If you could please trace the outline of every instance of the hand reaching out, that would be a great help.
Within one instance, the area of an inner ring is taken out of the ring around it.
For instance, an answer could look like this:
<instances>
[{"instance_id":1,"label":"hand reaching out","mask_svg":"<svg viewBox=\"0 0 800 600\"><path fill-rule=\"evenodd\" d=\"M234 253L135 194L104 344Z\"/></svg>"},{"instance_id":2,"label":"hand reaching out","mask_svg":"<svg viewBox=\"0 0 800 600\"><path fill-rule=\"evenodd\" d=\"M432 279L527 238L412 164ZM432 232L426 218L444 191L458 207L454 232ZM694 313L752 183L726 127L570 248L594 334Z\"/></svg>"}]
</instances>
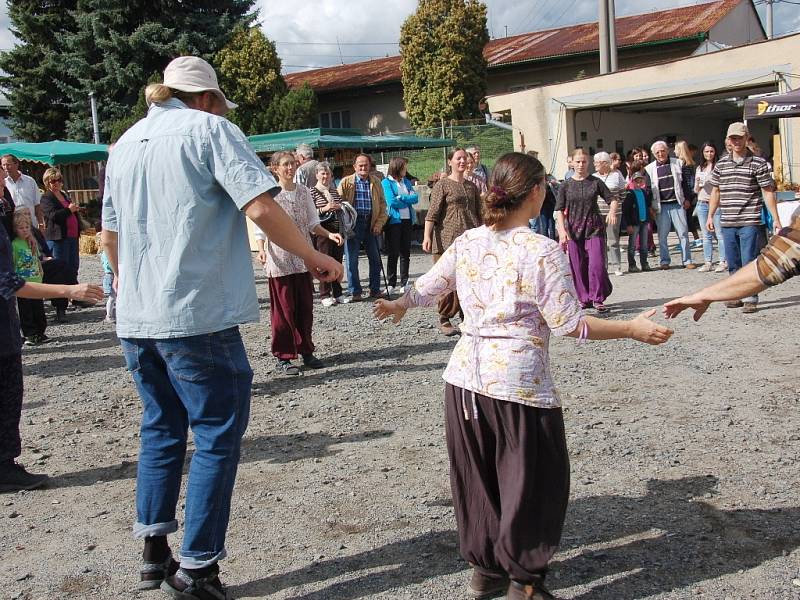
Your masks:
<instances>
[{"instance_id":1,"label":"hand reaching out","mask_svg":"<svg viewBox=\"0 0 800 600\"><path fill-rule=\"evenodd\" d=\"M698 321L707 310L710 305L710 301L702 299L696 294L692 294L670 301L664 305L664 314L666 319L672 319L676 317L682 312L687 309L694 309L693 321Z\"/></svg>"},{"instance_id":2,"label":"hand reaching out","mask_svg":"<svg viewBox=\"0 0 800 600\"><path fill-rule=\"evenodd\" d=\"M668 341L674 332L668 328L651 321L650 318L656 313L656 309L651 309L640 314L630 322L631 328L631 333L630 337L638 341L652 345L659 345Z\"/></svg>"},{"instance_id":3,"label":"hand reaching out","mask_svg":"<svg viewBox=\"0 0 800 600\"><path fill-rule=\"evenodd\" d=\"M380 299L375 302L373 309L373 314L377 319L382 320L392 316L393 323L398 324L408 310L401 306L398 301L392 301Z\"/></svg>"}]
</instances>

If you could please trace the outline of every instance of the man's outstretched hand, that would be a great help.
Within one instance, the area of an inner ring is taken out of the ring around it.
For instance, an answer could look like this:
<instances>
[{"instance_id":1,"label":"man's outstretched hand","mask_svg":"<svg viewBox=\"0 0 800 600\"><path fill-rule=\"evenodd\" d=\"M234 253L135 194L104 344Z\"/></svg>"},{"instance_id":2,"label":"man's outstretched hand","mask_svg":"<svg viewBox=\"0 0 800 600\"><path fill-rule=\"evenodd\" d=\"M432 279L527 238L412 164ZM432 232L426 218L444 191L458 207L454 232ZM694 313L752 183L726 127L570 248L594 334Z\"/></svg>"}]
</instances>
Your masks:
<instances>
[{"instance_id":1,"label":"man's outstretched hand","mask_svg":"<svg viewBox=\"0 0 800 600\"><path fill-rule=\"evenodd\" d=\"M682 312L687 309L694 309L693 321L698 321L707 310L711 302L700 297L699 294L691 294L671 301L663 305L665 318L670 319L677 317Z\"/></svg>"}]
</instances>

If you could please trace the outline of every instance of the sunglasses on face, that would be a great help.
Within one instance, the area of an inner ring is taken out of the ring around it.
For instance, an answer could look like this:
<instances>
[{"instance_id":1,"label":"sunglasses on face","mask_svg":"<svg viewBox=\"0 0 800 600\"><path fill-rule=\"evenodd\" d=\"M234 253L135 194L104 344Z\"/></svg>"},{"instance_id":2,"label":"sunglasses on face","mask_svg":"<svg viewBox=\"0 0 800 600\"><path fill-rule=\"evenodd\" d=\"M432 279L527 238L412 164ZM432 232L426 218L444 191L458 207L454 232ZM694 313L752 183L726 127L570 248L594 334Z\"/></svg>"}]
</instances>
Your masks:
<instances>
[{"instance_id":1,"label":"sunglasses on face","mask_svg":"<svg viewBox=\"0 0 800 600\"><path fill-rule=\"evenodd\" d=\"M51 183L63 183L63 179L59 178L54 178L56 179L51 179Z\"/></svg>"}]
</instances>

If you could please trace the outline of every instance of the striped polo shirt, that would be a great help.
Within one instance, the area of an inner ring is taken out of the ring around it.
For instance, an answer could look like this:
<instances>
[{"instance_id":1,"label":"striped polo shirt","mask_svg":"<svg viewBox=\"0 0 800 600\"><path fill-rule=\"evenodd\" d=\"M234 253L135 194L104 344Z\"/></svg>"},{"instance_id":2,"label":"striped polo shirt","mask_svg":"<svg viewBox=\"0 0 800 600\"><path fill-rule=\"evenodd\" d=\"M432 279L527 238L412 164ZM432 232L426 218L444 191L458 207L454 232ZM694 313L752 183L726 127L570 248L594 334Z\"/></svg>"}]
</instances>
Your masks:
<instances>
[{"instance_id":1,"label":"striped polo shirt","mask_svg":"<svg viewBox=\"0 0 800 600\"><path fill-rule=\"evenodd\" d=\"M762 192L764 188L774 189L775 183L770 173L769 163L763 158L755 156L749 151L742 162L738 164L729 153L720 158L709 177L710 186L719 188L721 225L725 227L741 227L761 224L761 214L763 205Z\"/></svg>"}]
</instances>

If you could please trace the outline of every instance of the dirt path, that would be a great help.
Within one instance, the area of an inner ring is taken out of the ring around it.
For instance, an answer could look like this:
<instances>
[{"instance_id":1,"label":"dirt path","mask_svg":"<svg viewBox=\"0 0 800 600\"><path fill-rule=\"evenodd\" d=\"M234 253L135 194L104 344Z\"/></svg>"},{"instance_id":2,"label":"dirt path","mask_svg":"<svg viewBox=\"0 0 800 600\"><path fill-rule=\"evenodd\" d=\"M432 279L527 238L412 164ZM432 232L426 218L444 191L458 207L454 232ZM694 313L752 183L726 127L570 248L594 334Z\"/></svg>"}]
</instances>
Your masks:
<instances>
[{"instance_id":1,"label":"dirt path","mask_svg":"<svg viewBox=\"0 0 800 600\"><path fill-rule=\"evenodd\" d=\"M553 372L563 395L572 467L572 496L562 545L550 577L551 588L568 599L701 598L800 599L800 390L797 325L800 320L800 280L764 293L760 312L752 316L715 306L699 326L683 317L670 344L653 349L626 341L577 345L572 339L556 339L552 345ZM236 488L223 579L237 598L348 600L359 598L461 599L468 569L457 553L442 421L442 372L454 342L438 335L431 310L415 310L398 328L373 321L368 303L316 309L315 338L326 369L294 378L277 377L265 338L268 327L267 303L262 304L262 324L242 328L255 374L252 414ZM23 351L27 388L23 413L23 464L54 477L49 489L0 496L0 599L160 598L160 592L141 594L129 591L136 583L140 545L130 535L138 444L139 403L111 326L103 323L101 307L70 313L70 323L47 330L58 342ZM613 278L612 317L628 316L721 276L678 270ZM100 279L99 259L83 257L82 280ZM427 269L429 257L413 257L412 277ZM266 282L257 274L260 298L266 297Z\"/></svg>"}]
</instances>

